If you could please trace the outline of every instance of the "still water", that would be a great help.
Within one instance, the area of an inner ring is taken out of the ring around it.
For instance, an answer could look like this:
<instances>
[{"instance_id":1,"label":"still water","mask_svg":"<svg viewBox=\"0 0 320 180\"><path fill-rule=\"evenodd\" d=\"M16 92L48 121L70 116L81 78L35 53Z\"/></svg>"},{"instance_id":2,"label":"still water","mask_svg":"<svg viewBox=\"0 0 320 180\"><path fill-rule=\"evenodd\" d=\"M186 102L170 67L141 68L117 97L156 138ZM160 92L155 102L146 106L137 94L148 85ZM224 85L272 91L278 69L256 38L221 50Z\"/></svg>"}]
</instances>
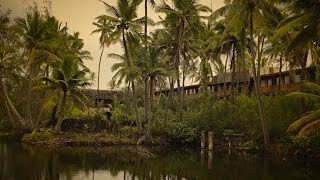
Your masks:
<instances>
[{"instance_id":1,"label":"still water","mask_svg":"<svg viewBox=\"0 0 320 180\"><path fill-rule=\"evenodd\" d=\"M169 180L196 179L202 180L217 179L225 180L232 179L240 180L279 179L283 180L290 179L320 179L320 163L316 161L285 160L280 158L256 156L244 154L232 154L186 151L182 152L165 150L148 150L144 148L130 147L96 148L59 148L53 149L10 143L0 142L0 180L48 180L103 180L128 179L126 180L141 179Z\"/></svg>"}]
</instances>

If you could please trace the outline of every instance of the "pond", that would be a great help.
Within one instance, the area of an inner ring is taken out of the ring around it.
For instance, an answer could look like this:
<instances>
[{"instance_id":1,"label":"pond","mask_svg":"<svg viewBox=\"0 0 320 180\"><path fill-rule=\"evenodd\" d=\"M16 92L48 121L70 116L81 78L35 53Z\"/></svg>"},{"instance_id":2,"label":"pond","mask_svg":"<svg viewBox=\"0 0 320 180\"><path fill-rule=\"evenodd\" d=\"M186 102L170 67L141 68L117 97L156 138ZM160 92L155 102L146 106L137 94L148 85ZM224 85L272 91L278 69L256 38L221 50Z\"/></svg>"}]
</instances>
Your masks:
<instances>
[{"instance_id":1,"label":"pond","mask_svg":"<svg viewBox=\"0 0 320 180\"><path fill-rule=\"evenodd\" d=\"M287 160L279 158L269 157L264 157L260 155L250 155L243 153L227 153L191 151L179 151L155 149L149 150L142 147L123 147L101 148L59 148L53 149L44 147L30 146L17 143L12 143L0 142L0 180L40 180L44 179L53 180L84 180L88 179L92 180L135 179L175 180L186 179L197 179L201 180L216 179L226 180L231 179L243 180L258 179L318 179L320 175L319 167L320 163L316 161Z\"/></svg>"}]
</instances>

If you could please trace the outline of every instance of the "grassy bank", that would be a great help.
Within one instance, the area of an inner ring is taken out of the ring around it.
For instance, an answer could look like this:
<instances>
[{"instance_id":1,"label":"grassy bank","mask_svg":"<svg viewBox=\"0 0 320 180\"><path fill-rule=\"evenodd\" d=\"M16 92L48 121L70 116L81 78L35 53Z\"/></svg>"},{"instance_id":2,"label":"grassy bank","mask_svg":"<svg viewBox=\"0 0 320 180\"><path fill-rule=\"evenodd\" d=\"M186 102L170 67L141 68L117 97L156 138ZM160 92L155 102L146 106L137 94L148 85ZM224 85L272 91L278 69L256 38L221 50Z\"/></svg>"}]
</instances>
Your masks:
<instances>
[{"instance_id":1,"label":"grassy bank","mask_svg":"<svg viewBox=\"0 0 320 180\"><path fill-rule=\"evenodd\" d=\"M21 140L24 143L36 145L60 146L71 147L87 147L85 146L93 147L100 146L98 147L114 146L136 145L138 140L142 136L137 135L133 136L128 136L120 134L113 134L103 133L105 134L97 133L76 133L68 132L57 134L54 133L52 129L42 129L40 130L36 130L31 133L24 135ZM145 143L145 145L155 145L166 144L158 140L154 139Z\"/></svg>"}]
</instances>

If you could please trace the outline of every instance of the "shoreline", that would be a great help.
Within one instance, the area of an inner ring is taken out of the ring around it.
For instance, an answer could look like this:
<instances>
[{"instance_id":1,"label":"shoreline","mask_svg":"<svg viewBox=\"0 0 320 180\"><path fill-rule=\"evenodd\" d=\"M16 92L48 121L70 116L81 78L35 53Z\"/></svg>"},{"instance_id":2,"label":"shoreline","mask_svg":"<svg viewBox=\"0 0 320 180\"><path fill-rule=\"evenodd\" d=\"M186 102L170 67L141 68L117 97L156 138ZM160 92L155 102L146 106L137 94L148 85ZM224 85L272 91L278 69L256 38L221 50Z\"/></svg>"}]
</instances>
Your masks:
<instances>
[{"instance_id":1,"label":"shoreline","mask_svg":"<svg viewBox=\"0 0 320 180\"><path fill-rule=\"evenodd\" d=\"M168 149L183 150L191 149L191 150L208 152L208 149L200 149L200 142L198 146L192 145L185 145L182 147L178 148L175 146L166 142L162 139L156 138L151 141L145 142L143 144L137 145L137 142L140 137L138 136L128 136L117 134L103 134L97 133L93 134L87 133L74 133L66 132L59 134L52 134L47 131L40 131L40 133L38 132L27 134L23 134L13 133L5 132L7 133L0 132L0 140L12 142L18 142L29 145L34 146L54 148L60 147L67 148L84 148L89 147L95 148L120 147L124 147L129 148L136 147L155 148L159 147ZM214 144L214 148L213 152L232 153L260 155L269 155L273 156L278 157L285 160L288 159L320 159L319 149L302 149L297 148L289 147L289 144L283 143L272 143L270 151L268 152L263 151L262 148L256 148L248 149L242 148L235 146L229 149L225 144L218 143L220 144Z\"/></svg>"}]
</instances>

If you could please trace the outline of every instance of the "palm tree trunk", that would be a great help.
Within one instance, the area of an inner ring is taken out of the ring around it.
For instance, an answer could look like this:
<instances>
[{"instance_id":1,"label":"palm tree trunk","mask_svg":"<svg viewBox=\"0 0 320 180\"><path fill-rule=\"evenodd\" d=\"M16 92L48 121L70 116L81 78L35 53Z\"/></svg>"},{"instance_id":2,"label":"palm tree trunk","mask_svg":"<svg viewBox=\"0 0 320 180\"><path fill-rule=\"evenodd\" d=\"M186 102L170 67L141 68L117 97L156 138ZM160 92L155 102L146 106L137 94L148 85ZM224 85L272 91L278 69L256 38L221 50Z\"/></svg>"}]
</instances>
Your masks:
<instances>
[{"instance_id":1,"label":"palm tree trunk","mask_svg":"<svg viewBox=\"0 0 320 180\"><path fill-rule=\"evenodd\" d=\"M257 73L255 65L255 55L253 43L254 38L253 35L253 13L251 10L250 15L250 36L251 40L250 45L250 51L252 63L253 72L254 82L257 99L257 101L259 109L259 113L262 126L263 133L264 139L264 146L265 150L269 150L270 146L269 137L266 121L264 117L264 110L262 106L261 96L260 95L260 91L258 87L258 79L256 73Z\"/></svg>"},{"instance_id":2,"label":"palm tree trunk","mask_svg":"<svg viewBox=\"0 0 320 180\"><path fill-rule=\"evenodd\" d=\"M152 112L153 108L154 94L154 78L155 80L154 76L151 76L150 79L150 86L149 91L150 89L149 107L149 111L148 126L146 137L146 138L150 137L151 133L152 123L153 119L152 119L153 117Z\"/></svg>"},{"instance_id":3,"label":"palm tree trunk","mask_svg":"<svg viewBox=\"0 0 320 180\"><path fill-rule=\"evenodd\" d=\"M165 120L165 125L168 119L168 113L169 109L172 109L172 102L173 96L174 86L174 82L172 78L172 80L169 78L168 78L170 86L169 91L169 93L167 99L166 105L165 109L166 107Z\"/></svg>"},{"instance_id":4,"label":"palm tree trunk","mask_svg":"<svg viewBox=\"0 0 320 180\"><path fill-rule=\"evenodd\" d=\"M181 51L180 53L182 46L184 25L184 21L181 21L179 26L178 33L178 47L176 51L175 58L176 77L177 79L177 88L178 92L179 108L178 117L179 121L182 121L183 115L183 104L182 93L180 81L180 69L179 71L180 65L180 57Z\"/></svg>"},{"instance_id":5,"label":"palm tree trunk","mask_svg":"<svg viewBox=\"0 0 320 180\"><path fill-rule=\"evenodd\" d=\"M61 126L63 121L65 108L66 100L67 93L64 89L60 94L60 99L59 114L56 126L55 127L55 132L59 134L60 132L61 134Z\"/></svg>"},{"instance_id":6,"label":"palm tree trunk","mask_svg":"<svg viewBox=\"0 0 320 180\"><path fill-rule=\"evenodd\" d=\"M281 85L282 71L282 66L283 54L282 52L280 56L280 60L279 75L279 80L278 89L280 93L281 90Z\"/></svg>"},{"instance_id":7,"label":"palm tree trunk","mask_svg":"<svg viewBox=\"0 0 320 180\"><path fill-rule=\"evenodd\" d=\"M182 102L184 102L185 96L185 79L186 79L185 75L186 71L184 66L183 68L182 81Z\"/></svg>"},{"instance_id":8,"label":"palm tree trunk","mask_svg":"<svg viewBox=\"0 0 320 180\"><path fill-rule=\"evenodd\" d=\"M141 132L142 128L139 114L138 105L136 94L135 84L133 80L132 83L131 81L133 95L134 107L135 114L137 127L139 132L140 130ZM127 60L128 66L132 66L132 63L130 57L128 53L128 49L126 40L125 35L125 30L123 29L122 33L123 43L125 51L125 55Z\"/></svg>"},{"instance_id":9,"label":"palm tree trunk","mask_svg":"<svg viewBox=\"0 0 320 180\"><path fill-rule=\"evenodd\" d=\"M183 106L182 91L180 82L180 78L178 76L177 81L178 91L179 107L178 118L181 123L183 116Z\"/></svg>"},{"instance_id":10,"label":"palm tree trunk","mask_svg":"<svg viewBox=\"0 0 320 180\"><path fill-rule=\"evenodd\" d=\"M240 80L241 74L241 66L239 61L239 57L237 54L237 63L238 61L237 65L238 69L237 67L237 75L236 90L236 95L240 94L239 93Z\"/></svg>"},{"instance_id":11,"label":"palm tree trunk","mask_svg":"<svg viewBox=\"0 0 320 180\"><path fill-rule=\"evenodd\" d=\"M142 128L142 125L141 124L139 112L137 99L136 96L136 92L135 83L133 80L131 83L132 87L133 99L134 104L134 108L136 120L136 124L139 132L141 132Z\"/></svg>"},{"instance_id":12,"label":"palm tree trunk","mask_svg":"<svg viewBox=\"0 0 320 180\"><path fill-rule=\"evenodd\" d=\"M236 68L235 59L235 45L233 42L232 47L232 64L231 62L232 66L232 73L231 86L232 90L231 88L232 98L232 102L234 102L235 96L235 72Z\"/></svg>"},{"instance_id":13,"label":"palm tree trunk","mask_svg":"<svg viewBox=\"0 0 320 180\"><path fill-rule=\"evenodd\" d=\"M144 3L145 8L144 6L145 10L145 18L144 16L145 20L145 25L144 23L145 27L145 32L144 36L145 40L144 38L146 51L147 54L147 49L148 39L147 41L148 35L148 31L147 27L148 29L147 25L148 15L147 17L148 13L148 5L147 4L148 0L145 0L145 5Z\"/></svg>"},{"instance_id":14,"label":"palm tree trunk","mask_svg":"<svg viewBox=\"0 0 320 180\"><path fill-rule=\"evenodd\" d=\"M227 82L227 65L228 57L229 57L227 53L226 57L225 64L224 68L225 66L224 75L224 86L223 87L224 97L226 97L227 85L226 86Z\"/></svg>"},{"instance_id":15,"label":"palm tree trunk","mask_svg":"<svg viewBox=\"0 0 320 180\"><path fill-rule=\"evenodd\" d=\"M100 56L98 67L98 77L97 88L98 98L100 94L99 93L99 89L100 91L99 87L100 83L100 77L101 63L104 50L105 47L103 43L102 48L102 50Z\"/></svg>"},{"instance_id":16,"label":"palm tree trunk","mask_svg":"<svg viewBox=\"0 0 320 180\"><path fill-rule=\"evenodd\" d=\"M243 74L244 72L243 77L244 81L243 82L244 84L243 85L244 91L245 89L245 94L248 95L249 90L250 74L249 77L249 82L247 79L247 74L248 76L246 66L245 53L246 43L246 39L247 39L245 30L243 30L242 32L241 30L240 41L240 55L241 61L243 68Z\"/></svg>"},{"instance_id":17,"label":"palm tree trunk","mask_svg":"<svg viewBox=\"0 0 320 180\"><path fill-rule=\"evenodd\" d=\"M146 138L149 139L151 135L151 116L150 118L151 110L151 95L152 94L148 95L148 91L150 93L148 90L148 76L145 80L145 118L147 123L148 123L146 135ZM145 25L145 32L144 36L145 46L145 53L146 59L149 55L148 50L148 31L147 26L148 26L147 22L148 18L148 0L145 0Z\"/></svg>"},{"instance_id":18,"label":"palm tree trunk","mask_svg":"<svg viewBox=\"0 0 320 180\"><path fill-rule=\"evenodd\" d=\"M149 113L150 112L149 107L149 96L150 98L149 93L148 86L149 84L148 77L145 77L144 86L145 86L144 89L145 87L144 92L146 94L144 94L145 112L145 122L149 123L148 124L147 130L146 133L146 137L148 137L149 139L150 135L150 130L149 126L150 122Z\"/></svg>"},{"instance_id":19,"label":"palm tree trunk","mask_svg":"<svg viewBox=\"0 0 320 180\"><path fill-rule=\"evenodd\" d=\"M32 102L31 104L32 100L32 87L35 68L35 66L36 65L32 64L30 66L30 71L28 83L27 96L27 102L26 104L27 108L28 124L29 128L33 128L32 110Z\"/></svg>"},{"instance_id":20,"label":"palm tree trunk","mask_svg":"<svg viewBox=\"0 0 320 180\"><path fill-rule=\"evenodd\" d=\"M12 116L11 111L8 104L6 100L5 99L5 104L7 111L7 113L9 117L10 122L13 126L14 128L16 125L16 124Z\"/></svg>"},{"instance_id":21,"label":"palm tree trunk","mask_svg":"<svg viewBox=\"0 0 320 180\"><path fill-rule=\"evenodd\" d=\"M155 78L156 77L152 76L150 78L150 90L149 88L150 92L150 104L151 108L152 108L154 100L154 96L155 90L154 88Z\"/></svg>"},{"instance_id":22,"label":"palm tree trunk","mask_svg":"<svg viewBox=\"0 0 320 180\"><path fill-rule=\"evenodd\" d=\"M11 113L12 112L14 116L18 119L19 125L22 127L20 128L25 128L26 125L25 122L15 107L9 96L5 86L2 74L2 69L0 66L0 77L1 85L4 95L6 103L8 106L8 113Z\"/></svg>"}]
</instances>

